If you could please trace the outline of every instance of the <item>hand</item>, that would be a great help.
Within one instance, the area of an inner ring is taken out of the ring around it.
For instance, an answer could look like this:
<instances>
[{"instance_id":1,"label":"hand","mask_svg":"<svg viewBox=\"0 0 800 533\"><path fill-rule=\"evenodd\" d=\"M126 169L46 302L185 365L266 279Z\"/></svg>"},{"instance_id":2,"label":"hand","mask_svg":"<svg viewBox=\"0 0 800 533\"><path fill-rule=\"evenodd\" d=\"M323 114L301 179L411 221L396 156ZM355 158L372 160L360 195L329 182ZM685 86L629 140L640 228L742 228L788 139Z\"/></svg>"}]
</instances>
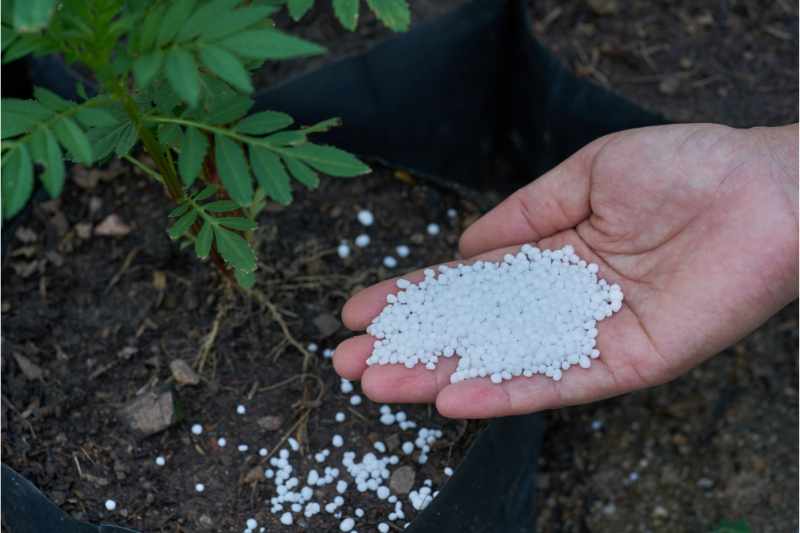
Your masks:
<instances>
[{"instance_id":1,"label":"hand","mask_svg":"<svg viewBox=\"0 0 800 533\"><path fill-rule=\"evenodd\" d=\"M460 239L460 252L466 259L498 259L525 242L536 242L540 248L554 249L571 243L580 257L600 265L600 277L622 286L626 298L622 310L599 324L598 347L601 353L588 370L572 367L558 383L544 376L518 377L494 386L487 377L450 384L449 377L458 361L441 358L435 371L394 365L365 367L374 339L366 335L345 340L335 351L334 366L343 377L361 380L365 395L377 402L434 402L444 417L479 418L518 414L593 401L669 381L744 336L798 295L798 215L797 126L739 130L713 124L651 127L612 134L592 142L550 172L515 193L471 226ZM354 330L363 330L385 305L385 295L396 290L392 279L363 290L346 303L342 314L345 325ZM421 279L420 272L403 277L413 281Z\"/></svg>"}]
</instances>

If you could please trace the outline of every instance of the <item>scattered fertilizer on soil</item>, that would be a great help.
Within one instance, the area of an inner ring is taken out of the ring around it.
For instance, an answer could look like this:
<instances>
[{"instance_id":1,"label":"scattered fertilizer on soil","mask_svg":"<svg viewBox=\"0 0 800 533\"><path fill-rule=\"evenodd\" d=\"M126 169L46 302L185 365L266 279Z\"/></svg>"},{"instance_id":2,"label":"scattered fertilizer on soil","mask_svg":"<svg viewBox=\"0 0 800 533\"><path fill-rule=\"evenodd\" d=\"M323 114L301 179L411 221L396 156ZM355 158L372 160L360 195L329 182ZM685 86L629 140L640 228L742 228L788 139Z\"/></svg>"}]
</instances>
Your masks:
<instances>
[{"instance_id":1,"label":"scattered fertilizer on soil","mask_svg":"<svg viewBox=\"0 0 800 533\"><path fill-rule=\"evenodd\" d=\"M597 322L621 310L623 295L620 286L598 278L597 264L588 264L576 255L570 244L555 252L526 245L515 255L507 254L501 263L478 261L470 265L440 266L438 277L432 268L425 270L425 279L415 285L402 278L397 281L398 292L387 296L387 305L366 331L376 339L368 364L403 364L409 368L422 363L429 369L435 368L439 358L459 355L459 364L450 379L454 384L469 378L489 377L496 384L514 377L541 374L559 381L563 371L576 364L588 369L600 353L596 348Z\"/></svg>"}]
</instances>

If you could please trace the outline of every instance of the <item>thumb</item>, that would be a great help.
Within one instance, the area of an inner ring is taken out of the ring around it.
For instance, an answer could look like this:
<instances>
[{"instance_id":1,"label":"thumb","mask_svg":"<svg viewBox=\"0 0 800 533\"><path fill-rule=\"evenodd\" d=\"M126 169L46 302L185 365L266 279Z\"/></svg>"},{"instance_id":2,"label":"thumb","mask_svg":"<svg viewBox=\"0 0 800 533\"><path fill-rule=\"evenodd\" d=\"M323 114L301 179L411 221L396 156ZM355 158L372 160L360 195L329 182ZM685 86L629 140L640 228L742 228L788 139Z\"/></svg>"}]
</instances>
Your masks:
<instances>
[{"instance_id":1,"label":"thumb","mask_svg":"<svg viewBox=\"0 0 800 533\"><path fill-rule=\"evenodd\" d=\"M595 156L610 139L607 135L587 145L557 166L526 186L518 190L473 224L463 233L459 243L459 249L462 256L468 258L493 249L538 241L559 232L573 227L590 215L589 195L591 167Z\"/></svg>"}]
</instances>

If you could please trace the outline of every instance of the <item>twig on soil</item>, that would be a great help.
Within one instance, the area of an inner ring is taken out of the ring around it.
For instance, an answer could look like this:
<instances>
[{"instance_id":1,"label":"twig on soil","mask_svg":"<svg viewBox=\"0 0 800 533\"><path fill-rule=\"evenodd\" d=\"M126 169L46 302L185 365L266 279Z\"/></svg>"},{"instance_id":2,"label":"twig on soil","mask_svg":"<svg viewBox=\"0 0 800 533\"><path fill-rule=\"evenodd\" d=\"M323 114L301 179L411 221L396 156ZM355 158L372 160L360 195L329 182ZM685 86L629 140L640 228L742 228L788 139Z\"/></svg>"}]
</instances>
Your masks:
<instances>
[{"instance_id":1,"label":"twig on soil","mask_svg":"<svg viewBox=\"0 0 800 533\"><path fill-rule=\"evenodd\" d=\"M104 291L104 294L107 294L116 283L118 283L121 278L129 268L132 262L141 250L141 248L137 247L129 252L124 261L120 269L112 278Z\"/></svg>"},{"instance_id":2,"label":"twig on soil","mask_svg":"<svg viewBox=\"0 0 800 533\"><path fill-rule=\"evenodd\" d=\"M215 343L222 322L232 304L232 292L228 283L225 288L223 300L219 305L217 312L211 328L204 341L195 359L194 365L198 372L202 372L205 367L207 361L210 353Z\"/></svg>"},{"instance_id":3,"label":"twig on soil","mask_svg":"<svg viewBox=\"0 0 800 533\"><path fill-rule=\"evenodd\" d=\"M267 359L272 359L273 362L276 362L278 358L289 344L289 340L282 338L268 354Z\"/></svg>"}]
</instances>

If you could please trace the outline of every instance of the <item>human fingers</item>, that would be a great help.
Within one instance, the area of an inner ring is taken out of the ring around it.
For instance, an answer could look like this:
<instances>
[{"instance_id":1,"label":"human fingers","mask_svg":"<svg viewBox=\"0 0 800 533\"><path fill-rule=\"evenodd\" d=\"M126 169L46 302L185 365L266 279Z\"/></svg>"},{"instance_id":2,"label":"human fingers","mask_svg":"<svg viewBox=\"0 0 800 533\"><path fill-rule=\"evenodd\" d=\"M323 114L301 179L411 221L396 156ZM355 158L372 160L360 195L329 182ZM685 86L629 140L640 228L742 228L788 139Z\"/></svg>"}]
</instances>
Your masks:
<instances>
[{"instance_id":1,"label":"human fingers","mask_svg":"<svg viewBox=\"0 0 800 533\"><path fill-rule=\"evenodd\" d=\"M574 227L590 215L589 195L591 166L595 155L610 138L604 137L589 144L557 166L526 186L518 190L473 224L462 234L459 244L460 253L465 257L471 257L489 250L539 240Z\"/></svg>"}]
</instances>

